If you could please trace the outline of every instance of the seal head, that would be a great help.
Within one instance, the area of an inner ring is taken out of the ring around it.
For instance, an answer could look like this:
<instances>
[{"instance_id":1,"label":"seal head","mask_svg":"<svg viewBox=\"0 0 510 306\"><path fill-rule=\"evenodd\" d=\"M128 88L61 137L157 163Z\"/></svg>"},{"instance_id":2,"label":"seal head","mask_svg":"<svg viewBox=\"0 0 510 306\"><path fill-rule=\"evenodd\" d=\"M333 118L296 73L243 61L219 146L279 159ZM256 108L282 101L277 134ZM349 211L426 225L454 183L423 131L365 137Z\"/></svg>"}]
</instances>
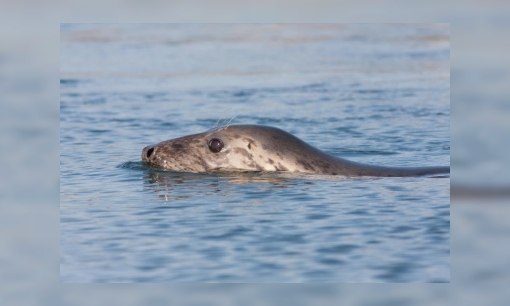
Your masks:
<instances>
[{"instance_id":1,"label":"seal head","mask_svg":"<svg viewBox=\"0 0 510 306\"><path fill-rule=\"evenodd\" d=\"M166 141L153 145L144 148L141 156L144 161L154 166L171 171L182 172L205 173L211 172L284 171L305 173L356 176L410 176L445 173L449 173L449 167L418 167L414 168L384 167L361 164L329 155L303 141L289 133L275 127L252 125L230 125L209 130L203 133L191 135Z\"/></svg>"},{"instance_id":2,"label":"seal head","mask_svg":"<svg viewBox=\"0 0 510 306\"><path fill-rule=\"evenodd\" d=\"M273 127L250 125L231 125L231 126L215 128L203 133L191 135L166 141L153 145L145 147L142 152L142 159L149 164L168 170L182 172L193 172L197 173L204 172L231 171L296 171L294 154L291 154L292 150L302 146L309 146L294 136L282 130Z\"/></svg>"}]
</instances>

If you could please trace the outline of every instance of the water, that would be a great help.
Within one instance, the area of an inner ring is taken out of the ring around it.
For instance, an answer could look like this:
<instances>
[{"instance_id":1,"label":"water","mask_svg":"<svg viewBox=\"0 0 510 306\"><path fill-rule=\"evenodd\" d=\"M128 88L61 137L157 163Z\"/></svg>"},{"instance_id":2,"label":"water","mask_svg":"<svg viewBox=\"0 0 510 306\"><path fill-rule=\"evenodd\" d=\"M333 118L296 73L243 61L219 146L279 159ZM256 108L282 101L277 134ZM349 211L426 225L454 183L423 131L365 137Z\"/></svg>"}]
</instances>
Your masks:
<instances>
[{"instance_id":1,"label":"water","mask_svg":"<svg viewBox=\"0 0 510 306\"><path fill-rule=\"evenodd\" d=\"M440 26L404 25L61 25L60 177L60 273L62 282L450 282L450 179L425 177L348 179L328 176L262 174L222 175L174 173L148 168L141 163L140 155L143 147L161 141L207 130L220 118L229 119L238 114L233 123L271 125L285 130L331 154L360 162L392 166L449 166L450 136L449 28Z\"/></svg>"}]
</instances>

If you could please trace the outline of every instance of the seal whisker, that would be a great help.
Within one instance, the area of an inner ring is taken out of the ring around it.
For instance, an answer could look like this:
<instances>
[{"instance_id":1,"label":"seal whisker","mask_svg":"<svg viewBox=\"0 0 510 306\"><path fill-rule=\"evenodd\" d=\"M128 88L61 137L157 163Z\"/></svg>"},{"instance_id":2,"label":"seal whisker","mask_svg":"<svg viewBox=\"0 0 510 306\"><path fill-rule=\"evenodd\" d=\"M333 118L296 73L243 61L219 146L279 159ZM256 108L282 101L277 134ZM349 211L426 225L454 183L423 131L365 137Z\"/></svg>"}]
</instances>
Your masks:
<instances>
[{"instance_id":1,"label":"seal whisker","mask_svg":"<svg viewBox=\"0 0 510 306\"><path fill-rule=\"evenodd\" d=\"M212 128L215 128L217 126L219 122L222 118L219 118L215 123Z\"/></svg>"},{"instance_id":2,"label":"seal whisker","mask_svg":"<svg viewBox=\"0 0 510 306\"><path fill-rule=\"evenodd\" d=\"M233 119L235 118L245 110L243 110L241 111L231 118L227 124L227 128L228 127L230 126Z\"/></svg>"},{"instance_id":3,"label":"seal whisker","mask_svg":"<svg viewBox=\"0 0 510 306\"><path fill-rule=\"evenodd\" d=\"M227 117L226 119L222 121L221 126L221 127L225 127L225 123L228 119Z\"/></svg>"},{"instance_id":4,"label":"seal whisker","mask_svg":"<svg viewBox=\"0 0 510 306\"><path fill-rule=\"evenodd\" d=\"M221 119L222 121L223 119L224 118L220 117L213 126L212 128L218 127L217 126ZM232 109L231 107L226 109L222 112L224 113L229 110ZM229 118L226 119L222 122L221 126L223 126L224 121L225 121Z\"/></svg>"}]
</instances>

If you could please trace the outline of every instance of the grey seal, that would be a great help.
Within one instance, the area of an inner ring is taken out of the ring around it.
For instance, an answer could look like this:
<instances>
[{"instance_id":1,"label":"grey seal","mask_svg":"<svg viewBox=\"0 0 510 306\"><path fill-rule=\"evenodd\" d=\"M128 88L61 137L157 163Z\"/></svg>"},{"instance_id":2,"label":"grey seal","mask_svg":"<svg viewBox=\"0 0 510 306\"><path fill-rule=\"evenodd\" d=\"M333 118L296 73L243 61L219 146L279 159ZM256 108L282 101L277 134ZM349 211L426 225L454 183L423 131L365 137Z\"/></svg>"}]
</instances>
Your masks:
<instances>
[{"instance_id":1,"label":"grey seal","mask_svg":"<svg viewBox=\"0 0 510 306\"><path fill-rule=\"evenodd\" d=\"M141 155L143 161L162 169L179 172L207 173L240 171L244 172L253 171L273 172L280 171L315 174L336 175L341 175L349 177L374 176L379 177L400 177L445 174L450 173L450 166L430 167L389 167L364 164L351 161L330 155L310 145L291 134L275 127L255 125L230 125L211 129L205 132L165 141L144 148Z\"/></svg>"}]
</instances>

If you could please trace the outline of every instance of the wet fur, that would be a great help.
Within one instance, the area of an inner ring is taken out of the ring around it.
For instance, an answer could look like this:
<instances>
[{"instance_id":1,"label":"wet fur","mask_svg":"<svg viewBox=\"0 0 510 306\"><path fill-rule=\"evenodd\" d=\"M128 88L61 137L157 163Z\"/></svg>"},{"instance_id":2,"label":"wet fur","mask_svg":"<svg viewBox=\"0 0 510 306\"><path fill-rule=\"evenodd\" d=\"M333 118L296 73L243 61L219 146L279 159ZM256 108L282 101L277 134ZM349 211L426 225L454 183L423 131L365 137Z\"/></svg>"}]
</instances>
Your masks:
<instances>
[{"instance_id":1,"label":"wet fur","mask_svg":"<svg viewBox=\"0 0 510 306\"><path fill-rule=\"evenodd\" d=\"M187 136L166 141L144 148L142 152L142 159L146 162L161 168L173 171L203 173L225 171L281 171L348 176L413 176L439 174L445 174L450 172L450 167L420 167L410 168L374 166L353 162L329 155L310 145L289 133L274 127L251 125L230 125L230 126L215 128L203 133ZM208 147L208 141L213 138L220 138L225 145L220 153L212 153ZM147 158L147 154L151 148L153 153Z\"/></svg>"}]
</instances>

